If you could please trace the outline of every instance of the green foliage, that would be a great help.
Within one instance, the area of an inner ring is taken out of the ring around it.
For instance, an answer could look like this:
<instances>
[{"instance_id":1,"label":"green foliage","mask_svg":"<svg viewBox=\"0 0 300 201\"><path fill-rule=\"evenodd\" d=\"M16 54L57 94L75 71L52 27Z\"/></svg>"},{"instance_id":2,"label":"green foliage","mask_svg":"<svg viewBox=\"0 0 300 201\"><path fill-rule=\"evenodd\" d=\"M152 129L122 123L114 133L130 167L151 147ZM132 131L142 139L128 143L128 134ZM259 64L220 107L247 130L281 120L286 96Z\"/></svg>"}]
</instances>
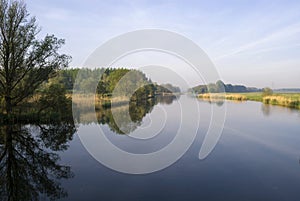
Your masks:
<instances>
[{"instance_id":1,"label":"green foliage","mask_svg":"<svg viewBox=\"0 0 300 201\"><path fill-rule=\"evenodd\" d=\"M126 69L107 69L105 72L106 76L107 75L103 81L107 82L107 89L108 93L112 93L116 86L123 76L125 76L126 73L129 73L130 70ZM136 77L132 76L131 75L132 82L137 81L133 79ZM130 85L133 83L128 83L130 87ZM130 81L129 79L128 81Z\"/></svg>"},{"instance_id":2,"label":"green foliage","mask_svg":"<svg viewBox=\"0 0 300 201\"><path fill-rule=\"evenodd\" d=\"M13 1L1 0L0 5L0 71L0 97L4 97L6 113L12 113L14 108L27 98L33 95L36 89L45 81L50 77L54 75L56 71L68 65L70 57L66 55L57 53L60 48L64 43L64 40L59 39L52 35L48 35L42 40L38 40L36 36L39 32L39 29L36 23L36 19L33 17L30 18L25 5L22 1L12 0Z\"/></svg>"},{"instance_id":3,"label":"green foliage","mask_svg":"<svg viewBox=\"0 0 300 201\"><path fill-rule=\"evenodd\" d=\"M67 91L71 91L73 89L75 80L79 69L63 69L59 71L57 76L54 78L55 82L62 84Z\"/></svg>"},{"instance_id":4,"label":"green foliage","mask_svg":"<svg viewBox=\"0 0 300 201\"><path fill-rule=\"evenodd\" d=\"M262 93L258 92L252 92L248 93L238 93L244 96L246 96L247 100L253 101L257 101L261 102L263 98L262 95Z\"/></svg>"},{"instance_id":5,"label":"green foliage","mask_svg":"<svg viewBox=\"0 0 300 201\"><path fill-rule=\"evenodd\" d=\"M60 71L58 76L50 81L62 84L66 89L68 91L72 90L72 87L83 89L82 93L94 93L94 86L97 85L96 92L102 97L111 96L113 92L117 96L132 96L131 99L134 100L140 99L144 99L155 96L155 94L170 93L179 93L181 88L173 86L170 84L165 84L159 85L154 83L149 79L148 79L144 73L138 70L120 68L116 69L112 68L99 68L95 69L66 69ZM76 78L76 86L73 85ZM99 81L98 79L101 73L101 78ZM80 70L80 74L78 74L79 70Z\"/></svg>"},{"instance_id":6,"label":"green foliage","mask_svg":"<svg viewBox=\"0 0 300 201\"><path fill-rule=\"evenodd\" d=\"M72 106L71 99L66 97L66 91L64 87L61 84L57 83L51 83L45 90L41 92L41 96L38 103L39 105L39 109L38 113L41 114L43 111L43 113L48 115L52 113L57 113L59 118L67 117L67 118L72 116Z\"/></svg>"}]
</instances>

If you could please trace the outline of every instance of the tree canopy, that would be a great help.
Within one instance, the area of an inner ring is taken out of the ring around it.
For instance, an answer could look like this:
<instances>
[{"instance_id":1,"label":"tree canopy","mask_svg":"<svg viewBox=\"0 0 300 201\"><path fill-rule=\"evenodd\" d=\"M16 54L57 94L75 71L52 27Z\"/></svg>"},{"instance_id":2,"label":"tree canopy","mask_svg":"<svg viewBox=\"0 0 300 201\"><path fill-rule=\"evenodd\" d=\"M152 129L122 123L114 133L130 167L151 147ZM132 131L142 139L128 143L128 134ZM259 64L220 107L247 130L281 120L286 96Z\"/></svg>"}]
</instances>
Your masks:
<instances>
[{"instance_id":1,"label":"tree canopy","mask_svg":"<svg viewBox=\"0 0 300 201\"><path fill-rule=\"evenodd\" d=\"M60 70L58 76L49 81L52 82L59 83L64 86L67 91L72 91L74 87L79 88L73 84L82 85L85 90L84 93L95 93L92 91L94 83L98 83L96 90L97 94L104 96L110 96L116 89L115 93L121 96L132 96L132 99L138 99L140 98L145 99L150 96L151 97L156 94L169 93L180 93L180 88L172 85L168 83L159 85L159 84L153 82L141 71L133 69L117 68L107 68L85 69L77 69L66 69ZM99 74L102 74L101 79L97 80ZM132 89L137 89L133 94ZM80 74L77 73L81 70Z\"/></svg>"},{"instance_id":2,"label":"tree canopy","mask_svg":"<svg viewBox=\"0 0 300 201\"><path fill-rule=\"evenodd\" d=\"M25 99L32 95L39 86L47 79L55 74L57 70L67 66L70 60L70 57L64 54L60 54L58 51L64 43L64 39L59 39L52 35L48 35L43 39L38 39L37 36L40 30L36 22L35 17L30 17L25 5L22 1L12 0L14 1L0 0L0 97L4 98L5 108L7 113L11 113L14 106L18 105Z\"/></svg>"}]
</instances>

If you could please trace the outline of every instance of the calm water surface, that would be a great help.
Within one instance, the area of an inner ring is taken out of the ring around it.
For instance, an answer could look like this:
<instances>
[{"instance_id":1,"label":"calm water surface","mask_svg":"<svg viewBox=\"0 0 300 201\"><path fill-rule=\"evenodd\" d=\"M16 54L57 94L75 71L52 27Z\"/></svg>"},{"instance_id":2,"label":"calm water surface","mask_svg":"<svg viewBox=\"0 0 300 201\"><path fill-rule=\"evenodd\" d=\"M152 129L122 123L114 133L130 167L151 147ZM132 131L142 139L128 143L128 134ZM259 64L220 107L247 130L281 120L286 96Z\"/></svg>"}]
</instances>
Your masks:
<instances>
[{"instance_id":1,"label":"calm water surface","mask_svg":"<svg viewBox=\"0 0 300 201\"><path fill-rule=\"evenodd\" d=\"M61 180L61 187L68 191L68 196L60 200L129 200L133 201L162 200L291 200L299 200L300 182L300 112L276 106L265 106L257 102L229 102L225 104L217 103L219 108L227 106L226 120L221 137L214 149L204 160L199 160L198 155L209 125L211 114L211 103L200 101L197 101L200 114L200 123L196 138L189 150L175 163L167 168L150 174L140 175L133 175L117 172L102 165L91 156L82 144L77 133L74 134L72 140L68 141L69 148L57 151L61 159L60 163L66 166L70 166L74 177ZM191 106L194 99L186 96L182 96L178 99L162 100L144 105L132 105L130 109L132 118L135 122L135 126L131 126L126 130L126 122L122 125L125 129L120 130L113 120L111 110L100 111L97 115L100 125L106 136L113 144L126 151L136 153L147 153L156 151L168 145L175 136L181 121L180 99L182 110ZM143 135L143 132L134 133L140 128L152 126L161 127L163 121L163 128L157 131L156 135L147 140L143 140L130 137L130 135ZM96 125L88 122L89 114L86 114L86 123L80 125L92 130ZM119 112L122 116L123 107L119 107ZM121 130L130 131L129 135ZM131 164L137 166L142 164Z\"/></svg>"},{"instance_id":2,"label":"calm water surface","mask_svg":"<svg viewBox=\"0 0 300 201\"><path fill-rule=\"evenodd\" d=\"M260 103L254 102L245 102L241 103L227 102L227 110L226 121L222 135L217 145L211 154L204 160L198 160L198 153L209 125L210 113L210 103L198 101L201 119L196 139L186 154L173 165L161 171L145 175L130 175L117 172L109 169L99 163L88 154L76 134L68 150L61 155L64 162L70 165L76 176L64 182L63 186L67 189L69 196L66 200L282 200L300 200L300 167L299 163L300 151L300 113L286 108L271 106L264 106ZM143 118L141 126L147 126L150 118L162 119L163 110L167 115L169 120L160 134L148 140L138 140L114 132L106 123L102 126L107 137L115 144L126 151L133 152L145 153L160 149L171 141L178 128L180 120L180 113L177 99L170 103L159 103ZM183 108L189 106L190 98L182 96ZM225 107L221 103L219 107Z\"/></svg>"}]
</instances>

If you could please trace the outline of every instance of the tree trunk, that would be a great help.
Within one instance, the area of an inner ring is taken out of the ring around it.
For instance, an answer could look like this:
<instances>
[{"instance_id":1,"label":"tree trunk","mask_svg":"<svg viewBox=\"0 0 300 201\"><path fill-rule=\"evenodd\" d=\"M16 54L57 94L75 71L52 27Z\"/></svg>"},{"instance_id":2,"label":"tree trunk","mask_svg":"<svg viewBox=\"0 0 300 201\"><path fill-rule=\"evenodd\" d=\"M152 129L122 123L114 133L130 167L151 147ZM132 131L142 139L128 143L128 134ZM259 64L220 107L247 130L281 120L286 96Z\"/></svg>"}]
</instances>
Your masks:
<instances>
[{"instance_id":1,"label":"tree trunk","mask_svg":"<svg viewBox=\"0 0 300 201\"><path fill-rule=\"evenodd\" d=\"M8 115L12 113L12 110L11 97L7 96L5 96L5 106L6 112Z\"/></svg>"}]
</instances>

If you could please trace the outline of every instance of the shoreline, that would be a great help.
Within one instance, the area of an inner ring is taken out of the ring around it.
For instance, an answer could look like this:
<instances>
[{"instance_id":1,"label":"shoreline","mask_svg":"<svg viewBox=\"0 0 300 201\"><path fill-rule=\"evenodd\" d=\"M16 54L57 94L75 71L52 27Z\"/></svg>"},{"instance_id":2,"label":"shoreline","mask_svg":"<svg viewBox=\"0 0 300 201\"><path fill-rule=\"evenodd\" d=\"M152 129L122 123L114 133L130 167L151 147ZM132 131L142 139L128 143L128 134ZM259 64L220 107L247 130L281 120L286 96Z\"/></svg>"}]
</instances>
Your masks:
<instances>
[{"instance_id":1,"label":"shoreline","mask_svg":"<svg viewBox=\"0 0 300 201\"><path fill-rule=\"evenodd\" d=\"M300 110L300 93L275 93L271 95L262 96L264 94L255 92L253 93L249 92L251 93L211 93L197 94L196 96L197 98L205 100L205 99L210 100L223 100L244 101L251 101L262 102L263 104L270 105L274 105L286 107Z\"/></svg>"}]
</instances>

